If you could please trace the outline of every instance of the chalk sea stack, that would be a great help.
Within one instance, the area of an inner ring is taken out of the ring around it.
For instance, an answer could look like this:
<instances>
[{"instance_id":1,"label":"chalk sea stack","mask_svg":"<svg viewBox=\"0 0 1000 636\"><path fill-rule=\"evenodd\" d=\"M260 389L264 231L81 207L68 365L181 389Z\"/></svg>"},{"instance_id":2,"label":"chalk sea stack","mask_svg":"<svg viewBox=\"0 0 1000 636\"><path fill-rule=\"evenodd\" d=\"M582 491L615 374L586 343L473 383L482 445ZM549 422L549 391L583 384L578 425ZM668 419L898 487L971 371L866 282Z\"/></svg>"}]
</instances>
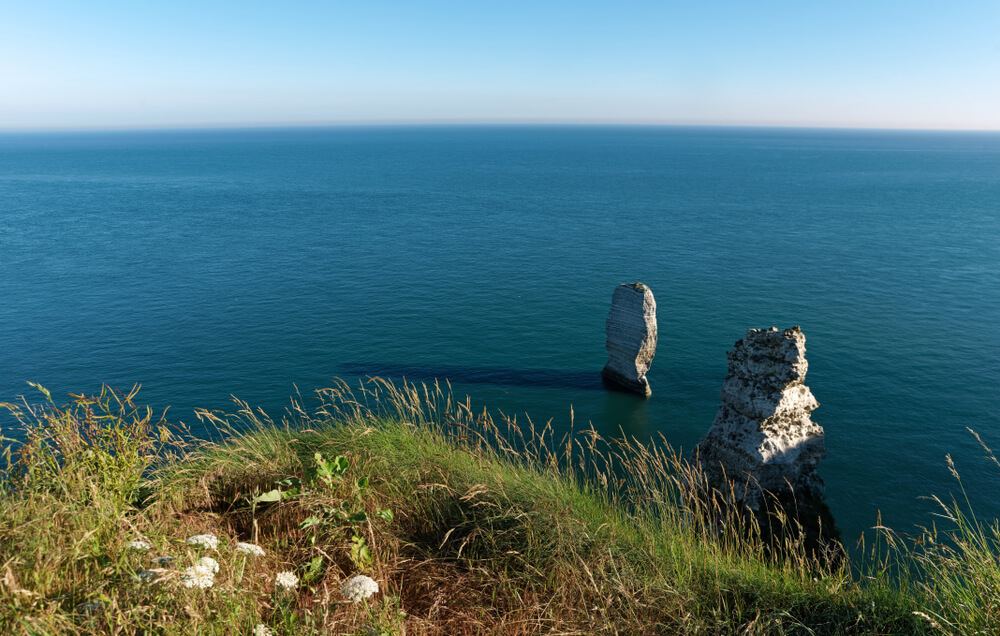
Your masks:
<instances>
[{"instance_id":1,"label":"chalk sea stack","mask_svg":"<svg viewBox=\"0 0 1000 636\"><path fill-rule=\"evenodd\" d=\"M655 355L657 339L656 304L651 290L643 283L638 282L619 285L613 293L611 306L606 322L608 361L601 373L605 381L610 386L647 397L652 393L645 375Z\"/></svg>"},{"instance_id":2,"label":"chalk sea stack","mask_svg":"<svg viewBox=\"0 0 1000 636\"><path fill-rule=\"evenodd\" d=\"M721 403L712 427L702 439L695 452L709 486L727 494L731 486L736 498L752 509L759 510L763 502L762 490L788 500L789 490L794 500L822 499L825 485L816 470L817 463L825 457L824 429L810 420L811 411L818 407L818 403L804 382L808 366L805 356L805 337L799 326L788 329L751 329L728 353L728 373L721 392Z\"/></svg>"}]
</instances>

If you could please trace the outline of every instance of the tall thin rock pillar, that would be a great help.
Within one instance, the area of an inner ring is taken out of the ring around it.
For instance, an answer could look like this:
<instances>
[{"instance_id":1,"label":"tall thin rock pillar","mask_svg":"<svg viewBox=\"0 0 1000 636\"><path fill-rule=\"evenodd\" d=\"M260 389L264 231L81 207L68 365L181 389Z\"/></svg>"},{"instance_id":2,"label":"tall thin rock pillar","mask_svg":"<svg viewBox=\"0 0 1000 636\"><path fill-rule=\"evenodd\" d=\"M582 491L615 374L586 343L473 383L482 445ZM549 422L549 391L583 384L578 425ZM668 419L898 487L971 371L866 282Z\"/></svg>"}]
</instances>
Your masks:
<instances>
[{"instance_id":1,"label":"tall thin rock pillar","mask_svg":"<svg viewBox=\"0 0 1000 636\"><path fill-rule=\"evenodd\" d=\"M611 307L606 322L608 361L601 373L605 382L613 387L648 397L651 393L646 375L655 354L657 339L656 304L651 290L641 282L618 285L613 294Z\"/></svg>"}]
</instances>

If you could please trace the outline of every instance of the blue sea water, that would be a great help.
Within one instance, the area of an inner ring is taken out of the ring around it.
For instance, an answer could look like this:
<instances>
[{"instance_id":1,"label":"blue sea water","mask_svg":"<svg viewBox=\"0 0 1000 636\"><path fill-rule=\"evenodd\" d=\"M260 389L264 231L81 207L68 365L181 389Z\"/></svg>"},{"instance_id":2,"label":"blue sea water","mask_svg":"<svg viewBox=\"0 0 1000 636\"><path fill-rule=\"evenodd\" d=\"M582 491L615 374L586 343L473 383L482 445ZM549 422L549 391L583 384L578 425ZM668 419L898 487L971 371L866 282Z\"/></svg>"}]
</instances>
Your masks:
<instances>
[{"instance_id":1,"label":"blue sea water","mask_svg":"<svg viewBox=\"0 0 1000 636\"><path fill-rule=\"evenodd\" d=\"M279 415L292 394L374 374L420 381L445 377L474 403L567 429L571 404L578 427L588 421L607 435L662 436L688 453L714 419L729 348L751 327L800 325L808 338L809 384L821 405L812 418L826 429L828 457L821 464L830 506L849 544L878 520L903 530L934 521L928 495L955 491L944 457L950 453L980 514L1000 515L995 487L1000 477L966 427L1000 448L1000 138L999 134L643 127L350 127L308 129L0 134L0 401L31 393L26 381L41 382L56 396L143 383L140 399L197 428L193 407L229 409L232 394ZM648 401L603 389L604 322L615 285L639 280L653 288L658 304L659 342Z\"/></svg>"}]
</instances>

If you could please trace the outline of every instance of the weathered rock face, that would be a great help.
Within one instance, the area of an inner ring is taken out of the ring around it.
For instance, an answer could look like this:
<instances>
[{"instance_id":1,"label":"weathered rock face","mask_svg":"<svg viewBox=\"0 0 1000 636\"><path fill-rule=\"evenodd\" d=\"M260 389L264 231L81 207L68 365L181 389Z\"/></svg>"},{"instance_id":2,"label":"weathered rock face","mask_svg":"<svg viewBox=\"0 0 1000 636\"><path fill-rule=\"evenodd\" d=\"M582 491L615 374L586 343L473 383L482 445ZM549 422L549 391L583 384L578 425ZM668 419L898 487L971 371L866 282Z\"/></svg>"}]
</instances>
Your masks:
<instances>
[{"instance_id":1,"label":"weathered rock face","mask_svg":"<svg viewBox=\"0 0 1000 636\"><path fill-rule=\"evenodd\" d=\"M645 375L654 357L657 340L656 305L651 290L642 283L620 284L613 293L612 304L606 322L608 361L601 374L608 384L647 397L652 393Z\"/></svg>"},{"instance_id":2,"label":"weathered rock face","mask_svg":"<svg viewBox=\"0 0 1000 636\"><path fill-rule=\"evenodd\" d=\"M728 353L728 373L721 392L721 404L712 427L700 442L695 452L710 487L728 493L731 484L736 497L754 510L761 506L761 489L780 495L787 494L790 485L796 499L821 498L825 487L816 470L817 463L825 456L824 430L810 419L810 412L819 405L804 382L808 366L805 356L805 337L797 325L791 329L751 329Z\"/></svg>"}]
</instances>

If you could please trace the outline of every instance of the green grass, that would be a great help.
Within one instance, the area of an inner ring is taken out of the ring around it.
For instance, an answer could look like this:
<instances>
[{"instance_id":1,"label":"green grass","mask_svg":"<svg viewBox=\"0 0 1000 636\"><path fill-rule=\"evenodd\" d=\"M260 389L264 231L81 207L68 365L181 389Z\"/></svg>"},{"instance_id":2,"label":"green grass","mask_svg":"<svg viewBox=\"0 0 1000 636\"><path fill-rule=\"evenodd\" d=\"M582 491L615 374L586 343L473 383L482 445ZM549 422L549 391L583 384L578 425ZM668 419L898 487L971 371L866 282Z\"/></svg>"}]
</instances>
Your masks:
<instances>
[{"instance_id":1,"label":"green grass","mask_svg":"<svg viewBox=\"0 0 1000 636\"><path fill-rule=\"evenodd\" d=\"M260 624L277 634L861 634L996 633L1000 626L997 613L998 533L996 524L982 525L960 505L943 506L951 531L930 530L914 541L885 530L866 571L852 571L849 563L830 565L810 556L793 530L780 550L767 549L757 533L737 522L738 512L694 497L699 475L662 444L602 440L590 427L556 440L550 428L475 411L437 386L398 386L374 379L352 391L345 384L318 392L316 409L294 406L280 424L240 402L234 414L199 412L202 421L218 429L220 443L194 441L135 405L135 397L104 389L97 397L76 396L67 407L8 406L25 428L27 443L6 445L0 510L0 633L81 633L250 634ZM183 573L207 555L220 563L211 588L185 587ZM380 592L355 604L341 592L342 582L359 573L376 580ZM198 549L183 540L207 532L219 537L217 550ZM300 583L289 592L274 583L279 572L294 572ZM260 545L265 556L238 554L238 541ZM140 538L153 546L147 553L128 546ZM174 558L168 565L153 562L160 555Z\"/></svg>"}]
</instances>

